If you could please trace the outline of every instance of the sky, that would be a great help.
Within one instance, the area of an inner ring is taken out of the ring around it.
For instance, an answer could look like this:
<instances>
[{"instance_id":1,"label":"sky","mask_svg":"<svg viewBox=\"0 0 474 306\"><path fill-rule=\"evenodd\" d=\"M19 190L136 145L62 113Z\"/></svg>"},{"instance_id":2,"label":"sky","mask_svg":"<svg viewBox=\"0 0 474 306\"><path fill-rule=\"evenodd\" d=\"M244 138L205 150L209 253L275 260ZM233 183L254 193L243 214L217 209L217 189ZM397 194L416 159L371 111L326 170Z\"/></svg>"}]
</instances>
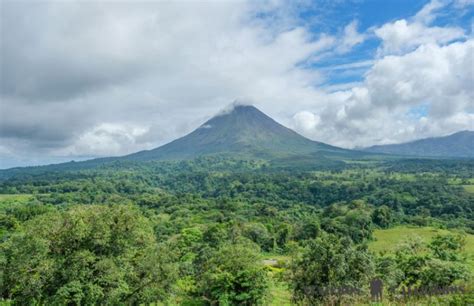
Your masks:
<instances>
[{"instance_id":1,"label":"sky","mask_svg":"<svg viewBox=\"0 0 474 306\"><path fill-rule=\"evenodd\" d=\"M412 0L180 1L27 1L0 0L0 168L45 164L107 156L118 156L159 146L186 134L235 101L252 104L279 122L311 139L347 148L356 148L379 144L398 143L426 137L442 136L462 130L474 130L474 0Z\"/></svg>"}]
</instances>

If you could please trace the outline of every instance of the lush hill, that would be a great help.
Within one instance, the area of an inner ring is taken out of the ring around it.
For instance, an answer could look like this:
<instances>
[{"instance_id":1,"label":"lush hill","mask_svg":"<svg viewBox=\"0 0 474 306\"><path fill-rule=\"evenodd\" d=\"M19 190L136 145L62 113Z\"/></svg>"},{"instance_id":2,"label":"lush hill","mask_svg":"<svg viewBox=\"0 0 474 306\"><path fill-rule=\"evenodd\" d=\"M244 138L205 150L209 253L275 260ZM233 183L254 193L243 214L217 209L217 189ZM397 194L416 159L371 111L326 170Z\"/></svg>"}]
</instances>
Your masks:
<instances>
[{"instance_id":1,"label":"lush hill","mask_svg":"<svg viewBox=\"0 0 474 306\"><path fill-rule=\"evenodd\" d=\"M400 144L380 145L374 146L364 149L364 151L380 153L416 156L439 157L461 157L474 158L474 131L462 131L451 135L440 137L428 138Z\"/></svg>"},{"instance_id":2,"label":"lush hill","mask_svg":"<svg viewBox=\"0 0 474 306\"><path fill-rule=\"evenodd\" d=\"M317 152L328 153L342 153L350 151L331 146L326 144L310 140L283 126L253 106L243 105L235 105L229 111L216 115L191 133L156 149L136 153L124 157L125 159L138 160L155 160L188 159L203 155L222 154L228 154L264 158L284 157L290 155L304 155Z\"/></svg>"}]
</instances>

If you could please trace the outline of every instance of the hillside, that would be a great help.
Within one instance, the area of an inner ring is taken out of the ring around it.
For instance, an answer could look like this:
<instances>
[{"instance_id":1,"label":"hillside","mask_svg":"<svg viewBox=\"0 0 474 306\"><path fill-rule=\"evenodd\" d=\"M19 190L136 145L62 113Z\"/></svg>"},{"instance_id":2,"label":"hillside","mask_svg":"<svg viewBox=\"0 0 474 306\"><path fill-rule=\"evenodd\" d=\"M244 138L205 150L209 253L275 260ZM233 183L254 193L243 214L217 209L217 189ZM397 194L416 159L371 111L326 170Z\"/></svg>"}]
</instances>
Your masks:
<instances>
[{"instance_id":1,"label":"hillside","mask_svg":"<svg viewBox=\"0 0 474 306\"><path fill-rule=\"evenodd\" d=\"M438 157L453 157L474 158L474 131L462 131L447 136L428 138L400 144L380 145L370 147L363 150L368 152L415 156Z\"/></svg>"},{"instance_id":2,"label":"hillside","mask_svg":"<svg viewBox=\"0 0 474 306\"><path fill-rule=\"evenodd\" d=\"M345 153L350 151L331 146L323 143L310 140L289 129L278 123L253 106L243 105L236 105L229 111L218 114L203 124L191 133L156 149L136 153L123 157L124 159L137 160L156 160L189 159L204 155L223 154L241 155L246 157L269 158L285 157L289 155L304 155L317 152L328 153Z\"/></svg>"},{"instance_id":3,"label":"hillside","mask_svg":"<svg viewBox=\"0 0 474 306\"><path fill-rule=\"evenodd\" d=\"M37 174L54 171L73 171L108 166L118 167L132 163L139 163L147 161L172 161L189 160L200 157L212 157L238 159L255 159L269 161L273 167L280 168L332 168L344 166L345 160L367 156L368 153L344 149L308 139L290 129L283 126L253 106L245 105L233 105L229 110L221 112L204 123L191 133L157 148L138 152L125 156L100 158L78 162L73 162L34 167L16 168L0 170L0 178L5 178L20 174Z\"/></svg>"}]
</instances>

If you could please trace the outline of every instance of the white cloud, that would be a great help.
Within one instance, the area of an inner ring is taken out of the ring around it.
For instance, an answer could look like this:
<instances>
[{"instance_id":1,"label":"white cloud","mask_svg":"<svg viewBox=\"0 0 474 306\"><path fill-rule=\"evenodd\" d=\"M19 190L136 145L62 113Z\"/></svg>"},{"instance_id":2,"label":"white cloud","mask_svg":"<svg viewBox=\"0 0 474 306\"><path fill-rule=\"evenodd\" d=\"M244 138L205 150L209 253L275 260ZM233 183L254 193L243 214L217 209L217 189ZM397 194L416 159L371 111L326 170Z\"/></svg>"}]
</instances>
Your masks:
<instances>
[{"instance_id":1,"label":"white cloud","mask_svg":"<svg viewBox=\"0 0 474 306\"><path fill-rule=\"evenodd\" d=\"M328 57L346 53L369 37L367 33L359 32L357 21L352 21L334 35L311 31L295 19L294 6L276 1L260 3L242 1L214 2L86 2L82 1L29 3L8 1L2 4L0 35L2 39L0 56L1 66L0 156L26 156L28 152L34 152L34 161L53 156L117 155L157 146L181 136L199 126L210 116L240 97L250 100L269 115L314 139L344 146L370 145L379 142L400 141L473 127L472 58L472 40L467 40L463 29L455 27L429 26L441 8L432 5L413 18L399 20L381 26L373 32L382 40L378 57L319 70L307 67ZM330 72L342 75L349 70L368 69L362 81L327 86L325 75ZM422 103L429 103L429 113L419 118L408 117L406 112ZM255 20L255 16L264 9L272 13L268 20Z\"/></svg>"},{"instance_id":2,"label":"white cloud","mask_svg":"<svg viewBox=\"0 0 474 306\"><path fill-rule=\"evenodd\" d=\"M433 21L437 18L439 13L449 5L453 1L449 0L432 0L423 7L416 15L411 18L397 20L393 22L385 24L374 30L375 35L382 40L382 44L379 50L379 55L396 54L402 54L413 50L419 46L426 44L435 44L444 45L454 41L466 38L464 29L454 26L432 26ZM465 6L465 4L455 2L454 6Z\"/></svg>"},{"instance_id":3,"label":"white cloud","mask_svg":"<svg viewBox=\"0 0 474 306\"><path fill-rule=\"evenodd\" d=\"M365 146L377 143L389 143L406 141L429 136L443 135L461 130L474 129L474 91L472 86L474 79L471 67L473 67L474 39L445 46L433 45L425 45L405 55L387 56L375 62L374 66L369 70L363 84L343 93L329 95L327 106L320 114L321 120L316 128L311 130L297 124L294 125L299 131L312 138L326 141L343 146ZM412 109L424 104L428 105L427 113L417 119L409 113Z\"/></svg>"},{"instance_id":4,"label":"white cloud","mask_svg":"<svg viewBox=\"0 0 474 306\"><path fill-rule=\"evenodd\" d=\"M455 0L454 3L457 8L465 8L469 6L474 5L474 0Z\"/></svg>"},{"instance_id":5,"label":"white cloud","mask_svg":"<svg viewBox=\"0 0 474 306\"><path fill-rule=\"evenodd\" d=\"M382 55L391 54L402 54L412 50L421 45L428 44L439 44L443 45L458 39L464 38L465 36L463 29L456 27L428 27L419 22L408 22L405 18L394 22L386 24L375 30L375 35L379 37L382 41L382 45L378 53Z\"/></svg>"},{"instance_id":6,"label":"white cloud","mask_svg":"<svg viewBox=\"0 0 474 306\"><path fill-rule=\"evenodd\" d=\"M303 111L296 113L293 117L293 123L296 129L306 131L310 131L314 130L317 126L319 124L320 120L319 116L314 114L314 113L307 111Z\"/></svg>"},{"instance_id":7,"label":"white cloud","mask_svg":"<svg viewBox=\"0 0 474 306\"><path fill-rule=\"evenodd\" d=\"M253 7L244 2L210 3L191 3L147 2L135 5L128 3L54 2L33 4L7 2L2 14L2 47L1 58L3 76L1 87L2 98L0 128L3 141L29 143L31 151L42 147L51 149L50 154L66 147L73 154L97 154L115 154L128 152L128 146L119 141L102 148L84 145L85 139L96 142L90 129L111 122L118 122L145 127L149 131L136 140L144 147L150 142L159 145L191 130L217 111L241 96L252 98L262 106L268 103L281 105L274 110L281 110L288 99L309 103L312 91L311 86L321 81L323 77L316 71L298 68L297 64L332 46L332 39L324 35L316 39L305 29L297 27L274 33L262 25L245 21Z\"/></svg>"},{"instance_id":8,"label":"white cloud","mask_svg":"<svg viewBox=\"0 0 474 306\"><path fill-rule=\"evenodd\" d=\"M374 60L366 60L364 61L354 62L346 64L335 65L327 67L322 68L321 70L345 70L349 69L366 68L371 66L374 64Z\"/></svg>"},{"instance_id":9,"label":"white cloud","mask_svg":"<svg viewBox=\"0 0 474 306\"><path fill-rule=\"evenodd\" d=\"M61 149L53 151L53 155L60 156L115 156L127 153L132 153L144 147L143 144L137 145L137 139L142 136L147 132L146 128L139 126L127 125L116 123L103 123L87 131L83 134L79 136L77 140L71 145Z\"/></svg>"},{"instance_id":10,"label":"white cloud","mask_svg":"<svg viewBox=\"0 0 474 306\"><path fill-rule=\"evenodd\" d=\"M359 33L357 29L358 24L359 23L355 20L350 23L344 28L343 35L339 43L338 44L337 51L341 53L345 53L349 51L355 46L363 42L367 37L367 35L363 33Z\"/></svg>"},{"instance_id":11,"label":"white cloud","mask_svg":"<svg viewBox=\"0 0 474 306\"><path fill-rule=\"evenodd\" d=\"M450 1L451 0L432 0L423 7L413 18L415 22L417 22L425 24L429 24L437 18L436 14L439 10L447 5Z\"/></svg>"}]
</instances>

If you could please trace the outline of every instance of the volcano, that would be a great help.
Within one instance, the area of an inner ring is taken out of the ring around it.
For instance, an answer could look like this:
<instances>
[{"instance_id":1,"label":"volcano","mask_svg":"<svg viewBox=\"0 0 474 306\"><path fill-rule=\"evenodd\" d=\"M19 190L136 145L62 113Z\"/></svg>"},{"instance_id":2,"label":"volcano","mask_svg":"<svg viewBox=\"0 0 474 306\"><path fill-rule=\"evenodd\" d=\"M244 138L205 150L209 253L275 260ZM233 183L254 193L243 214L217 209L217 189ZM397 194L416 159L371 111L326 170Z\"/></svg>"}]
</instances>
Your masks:
<instances>
[{"instance_id":1,"label":"volcano","mask_svg":"<svg viewBox=\"0 0 474 306\"><path fill-rule=\"evenodd\" d=\"M281 158L296 155L305 155L317 153L343 153L349 151L323 143L311 140L280 124L253 106L247 105L233 105L228 111L224 111L215 116L204 123L194 131L187 135L155 149L135 153L122 158L133 160L169 160L190 159L205 155L228 155L245 157L268 158Z\"/></svg>"}]
</instances>

